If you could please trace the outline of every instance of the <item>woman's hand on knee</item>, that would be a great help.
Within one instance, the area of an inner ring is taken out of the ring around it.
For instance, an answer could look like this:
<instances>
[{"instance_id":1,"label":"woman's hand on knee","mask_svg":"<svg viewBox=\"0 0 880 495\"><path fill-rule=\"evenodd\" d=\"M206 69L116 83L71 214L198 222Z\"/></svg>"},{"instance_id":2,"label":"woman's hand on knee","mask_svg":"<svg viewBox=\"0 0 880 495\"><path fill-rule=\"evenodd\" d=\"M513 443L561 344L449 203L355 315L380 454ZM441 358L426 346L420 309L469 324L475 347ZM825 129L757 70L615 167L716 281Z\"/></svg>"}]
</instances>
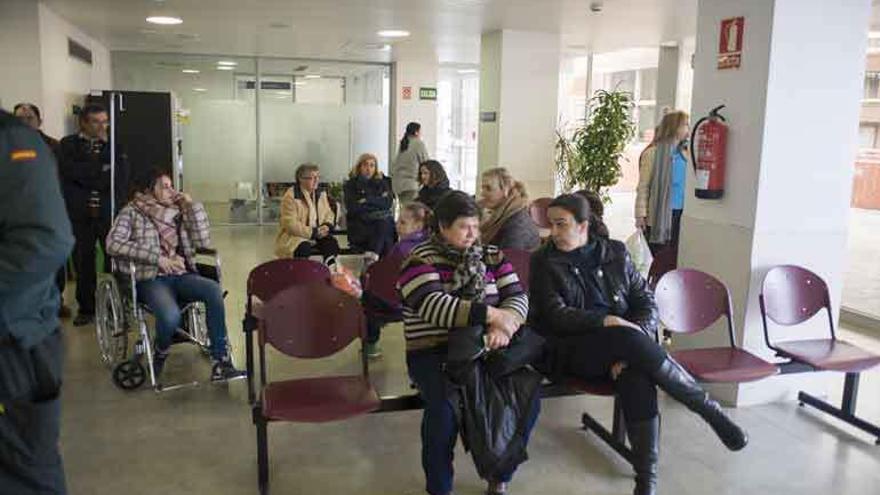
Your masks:
<instances>
[{"instance_id":1,"label":"woman's hand on knee","mask_svg":"<svg viewBox=\"0 0 880 495\"><path fill-rule=\"evenodd\" d=\"M638 331L642 331L641 327L632 322L620 317L613 315L609 315L604 318L603 323L604 327L611 327L616 326L627 327L632 328Z\"/></svg>"},{"instance_id":2,"label":"woman's hand on knee","mask_svg":"<svg viewBox=\"0 0 880 495\"><path fill-rule=\"evenodd\" d=\"M620 375L627 367L627 363L622 361L612 364L610 371L610 375L612 380L617 380Z\"/></svg>"}]
</instances>

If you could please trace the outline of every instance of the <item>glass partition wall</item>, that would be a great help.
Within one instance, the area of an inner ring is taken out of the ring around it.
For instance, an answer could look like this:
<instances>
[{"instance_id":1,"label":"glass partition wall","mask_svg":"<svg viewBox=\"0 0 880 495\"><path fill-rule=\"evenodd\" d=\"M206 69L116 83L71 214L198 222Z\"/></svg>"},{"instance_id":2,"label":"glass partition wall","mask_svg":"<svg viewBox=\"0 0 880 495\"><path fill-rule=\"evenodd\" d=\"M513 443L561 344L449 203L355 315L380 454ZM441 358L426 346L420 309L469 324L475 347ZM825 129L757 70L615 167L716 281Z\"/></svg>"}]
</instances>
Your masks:
<instances>
[{"instance_id":1,"label":"glass partition wall","mask_svg":"<svg viewBox=\"0 0 880 495\"><path fill-rule=\"evenodd\" d=\"M171 92L176 102L182 160L179 166L181 187L204 203L214 224L252 224L277 222L280 197L293 181L296 166L307 161L321 166L321 181L331 188L345 180L358 156L364 152L377 155L381 171L388 171L390 136L390 64L323 61L291 59L115 52L113 56L114 87L121 90Z\"/></svg>"}]
</instances>

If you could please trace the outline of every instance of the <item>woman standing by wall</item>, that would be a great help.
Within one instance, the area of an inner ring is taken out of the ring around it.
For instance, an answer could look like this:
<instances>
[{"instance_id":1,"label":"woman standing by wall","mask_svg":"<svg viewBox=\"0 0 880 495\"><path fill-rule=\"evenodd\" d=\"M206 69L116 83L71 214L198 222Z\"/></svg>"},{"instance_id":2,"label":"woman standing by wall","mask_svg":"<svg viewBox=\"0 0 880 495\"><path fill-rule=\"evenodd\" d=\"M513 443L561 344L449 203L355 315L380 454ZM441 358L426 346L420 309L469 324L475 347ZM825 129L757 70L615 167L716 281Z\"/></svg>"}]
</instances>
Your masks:
<instances>
[{"instance_id":1,"label":"woman standing by wall","mask_svg":"<svg viewBox=\"0 0 880 495\"><path fill-rule=\"evenodd\" d=\"M405 134L400 142L398 153L391 170L393 189L401 204L407 203L415 200L419 189L418 177L420 164L429 159L426 146L420 138L421 125L416 122L410 122L406 128Z\"/></svg>"}]
</instances>

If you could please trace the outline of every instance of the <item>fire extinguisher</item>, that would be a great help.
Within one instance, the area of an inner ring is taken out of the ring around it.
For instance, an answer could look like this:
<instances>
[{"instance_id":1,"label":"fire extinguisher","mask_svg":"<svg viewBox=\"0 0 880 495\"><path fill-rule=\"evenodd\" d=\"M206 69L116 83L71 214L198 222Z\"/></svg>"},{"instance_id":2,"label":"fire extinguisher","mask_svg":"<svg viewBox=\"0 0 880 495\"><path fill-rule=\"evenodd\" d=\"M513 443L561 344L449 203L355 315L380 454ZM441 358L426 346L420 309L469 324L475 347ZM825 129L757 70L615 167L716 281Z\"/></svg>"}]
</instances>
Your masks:
<instances>
[{"instance_id":1,"label":"fire extinguisher","mask_svg":"<svg viewBox=\"0 0 880 495\"><path fill-rule=\"evenodd\" d=\"M725 178L727 137L728 129L725 118L719 113L726 105L720 105L710 111L708 115L699 119L695 125L691 134L691 156L696 178L695 197L703 199L718 199L723 196Z\"/></svg>"}]
</instances>

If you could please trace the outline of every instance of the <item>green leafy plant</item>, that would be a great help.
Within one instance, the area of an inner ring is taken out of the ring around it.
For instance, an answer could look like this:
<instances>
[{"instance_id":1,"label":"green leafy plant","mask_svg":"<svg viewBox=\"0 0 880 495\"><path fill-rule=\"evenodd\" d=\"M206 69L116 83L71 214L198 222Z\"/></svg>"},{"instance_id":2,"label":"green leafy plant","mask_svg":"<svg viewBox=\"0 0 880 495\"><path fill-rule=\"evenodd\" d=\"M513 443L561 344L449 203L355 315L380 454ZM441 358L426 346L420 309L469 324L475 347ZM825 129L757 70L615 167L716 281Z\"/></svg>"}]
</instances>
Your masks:
<instances>
[{"instance_id":1,"label":"green leafy plant","mask_svg":"<svg viewBox=\"0 0 880 495\"><path fill-rule=\"evenodd\" d=\"M632 117L634 104L632 96L629 92L598 90L589 101L588 118L585 123L574 130L570 137L566 137L565 132L557 129L557 139L555 149L555 160L559 177L566 191L582 188L597 192L606 202L610 199L607 189L617 183L621 176L620 160L627 144L635 136L635 125Z\"/></svg>"}]
</instances>

